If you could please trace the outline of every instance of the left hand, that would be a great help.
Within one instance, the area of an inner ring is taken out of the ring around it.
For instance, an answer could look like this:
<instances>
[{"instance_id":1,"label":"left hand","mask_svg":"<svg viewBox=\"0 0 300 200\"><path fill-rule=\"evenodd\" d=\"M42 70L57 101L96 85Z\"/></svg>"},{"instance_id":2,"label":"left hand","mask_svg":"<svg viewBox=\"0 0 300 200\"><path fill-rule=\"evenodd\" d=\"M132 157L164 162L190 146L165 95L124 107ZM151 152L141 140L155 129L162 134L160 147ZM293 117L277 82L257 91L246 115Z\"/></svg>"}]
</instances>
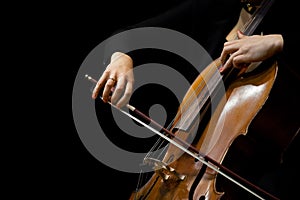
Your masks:
<instances>
[{"instance_id":1,"label":"left hand","mask_svg":"<svg viewBox=\"0 0 300 200\"><path fill-rule=\"evenodd\" d=\"M261 35L257 35L247 36L238 31L237 36L238 34L238 40L229 41L224 43L224 47L220 57L221 62L223 66L220 68L220 72L223 72L232 66L238 68L242 68L248 66L250 63L262 61L267 59L279 52L283 50L283 39L282 35L278 34Z\"/></svg>"}]
</instances>

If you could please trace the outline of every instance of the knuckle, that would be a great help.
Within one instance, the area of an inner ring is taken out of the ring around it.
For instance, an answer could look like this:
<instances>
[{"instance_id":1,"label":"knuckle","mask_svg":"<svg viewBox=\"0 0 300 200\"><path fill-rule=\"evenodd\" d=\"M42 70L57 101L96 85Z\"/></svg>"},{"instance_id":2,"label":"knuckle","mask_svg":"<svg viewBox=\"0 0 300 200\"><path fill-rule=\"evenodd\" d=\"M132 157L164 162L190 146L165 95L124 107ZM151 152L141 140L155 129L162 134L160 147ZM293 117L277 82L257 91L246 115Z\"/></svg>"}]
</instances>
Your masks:
<instances>
[{"instance_id":1,"label":"knuckle","mask_svg":"<svg viewBox=\"0 0 300 200\"><path fill-rule=\"evenodd\" d=\"M107 69L102 73L106 76L107 76L112 72L108 69Z\"/></svg>"},{"instance_id":2,"label":"knuckle","mask_svg":"<svg viewBox=\"0 0 300 200\"><path fill-rule=\"evenodd\" d=\"M106 86L111 87L115 86L114 85L113 81L108 81L106 84Z\"/></svg>"},{"instance_id":3,"label":"knuckle","mask_svg":"<svg viewBox=\"0 0 300 200\"><path fill-rule=\"evenodd\" d=\"M115 90L116 93L119 93L123 91L123 87L117 87Z\"/></svg>"},{"instance_id":4,"label":"knuckle","mask_svg":"<svg viewBox=\"0 0 300 200\"><path fill-rule=\"evenodd\" d=\"M123 96L127 99L128 98L131 96L131 92L127 91L129 92L125 92Z\"/></svg>"}]
</instances>

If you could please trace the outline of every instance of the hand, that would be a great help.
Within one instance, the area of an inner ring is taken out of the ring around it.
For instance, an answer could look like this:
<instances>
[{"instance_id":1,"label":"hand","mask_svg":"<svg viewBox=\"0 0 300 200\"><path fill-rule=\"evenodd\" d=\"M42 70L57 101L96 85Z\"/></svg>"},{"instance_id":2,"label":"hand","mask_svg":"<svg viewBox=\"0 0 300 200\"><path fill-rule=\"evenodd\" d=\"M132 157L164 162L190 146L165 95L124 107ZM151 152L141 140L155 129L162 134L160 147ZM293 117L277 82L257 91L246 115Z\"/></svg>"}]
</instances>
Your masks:
<instances>
[{"instance_id":1,"label":"hand","mask_svg":"<svg viewBox=\"0 0 300 200\"><path fill-rule=\"evenodd\" d=\"M106 104L109 100L113 104L120 108L127 104L129 100L132 93L134 81L133 68L133 61L129 56L121 52L117 52L112 55L110 64L107 67L98 81L93 91L92 96L93 99L97 98L101 89L103 88L102 99Z\"/></svg>"},{"instance_id":2,"label":"hand","mask_svg":"<svg viewBox=\"0 0 300 200\"><path fill-rule=\"evenodd\" d=\"M250 63L262 61L267 59L279 52L283 50L283 39L282 35L278 34L261 35L257 35L247 36L238 31L237 36L238 34L238 39L236 40L225 42L223 50L221 54L220 59L223 65L220 69L220 72L222 72L233 66L233 67L240 68L247 67Z\"/></svg>"}]
</instances>

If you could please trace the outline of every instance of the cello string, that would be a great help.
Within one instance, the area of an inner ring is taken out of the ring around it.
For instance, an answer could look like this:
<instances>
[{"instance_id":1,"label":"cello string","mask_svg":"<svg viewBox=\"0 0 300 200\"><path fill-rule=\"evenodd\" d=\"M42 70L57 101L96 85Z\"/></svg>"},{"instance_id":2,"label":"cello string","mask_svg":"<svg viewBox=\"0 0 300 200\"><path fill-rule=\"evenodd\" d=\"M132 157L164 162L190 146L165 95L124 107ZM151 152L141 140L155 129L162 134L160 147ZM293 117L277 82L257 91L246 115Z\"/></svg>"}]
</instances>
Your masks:
<instances>
[{"instance_id":1,"label":"cello string","mask_svg":"<svg viewBox=\"0 0 300 200\"><path fill-rule=\"evenodd\" d=\"M246 33L244 34L248 35L251 35L255 30L262 20L265 15L268 11L272 4L273 4L274 0L263 0L258 9L253 13L253 17L251 17L251 22L247 27Z\"/></svg>"},{"instance_id":2,"label":"cello string","mask_svg":"<svg viewBox=\"0 0 300 200\"><path fill-rule=\"evenodd\" d=\"M247 21L240 29L243 33L248 35L253 33L253 32L258 25L261 21L263 17L268 10L268 8L272 5L273 1L274 0L265 0L260 4L260 8L255 10L255 12L251 15ZM199 85L200 88L203 88L203 84ZM235 34L235 39L239 39L237 37L237 34ZM216 72L212 72L213 75ZM197 88L195 89L197 89L196 91L199 89ZM219 68L220 66L216 67ZM212 77L211 75L210 77ZM196 93L197 95L197 92Z\"/></svg>"},{"instance_id":3,"label":"cello string","mask_svg":"<svg viewBox=\"0 0 300 200\"><path fill-rule=\"evenodd\" d=\"M205 82L206 81L203 81L196 87L195 92L198 97L196 100L199 100L199 96L200 97L202 97L200 103L199 102L197 103L196 101L196 105L201 105L200 108L201 109L206 101L209 99L208 90L201 90L204 88ZM249 32L254 30L259 23L262 18L260 15L257 21L256 18L257 9L256 11L254 15L251 15L256 17L251 17L246 24L242 28L242 30L246 30L246 27L251 27L249 26L255 22L257 22L256 23ZM222 79L217 79L217 81L213 80L215 79L210 77L214 77L215 73L219 73L218 68L221 66L212 69L217 69L215 70L209 70L209 79L208 83L214 82L218 82L213 86L213 92L215 88L219 83L220 83ZM161 147L165 141L160 138L159 138L156 143L151 149L146 156L146 159L148 156L149 158L151 153L155 152L154 149L157 148L157 149ZM186 116L184 120L180 122L184 123L182 124L187 124L186 121L192 118L190 116L194 113L198 113L194 111L196 110L191 110L184 116ZM191 101L195 101L195 97L192 100L192 96L188 96L188 100L187 101L188 103L183 104L182 109L187 109L185 108L189 106ZM97 83L97 81L93 79L89 78L89 79L93 80L93 82ZM267 9L266 10L265 8L263 13L266 13ZM162 156L162 151L158 157ZM271 5L272 1L271 0L269 5ZM165 146L164 149L165 151L167 146ZM265 0L263 3L267 1L268 0ZM261 7L265 7L267 6L263 6ZM260 9L258 9L258 10L262 10Z\"/></svg>"},{"instance_id":4,"label":"cello string","mask_svg":"<svg viewBox=\"0 0 300 200\"><path fill-rule=\"evenodd\" d=\"M145 157L144 160L152 155L149 155L154 152L156 152L155 149L159 149L163 144L164 142L165 144L165 140L162 140L160 136L159 138L153 146L148 152ZM97 80L96 80L90 76L86 74L85 77L86 78L90 81L96 84L97 84ZM167 147L166 145L163 149L164 150L157 156L159 157L157 158L162 157L163 151L164 151L166 151ZM170 127L172 122L169 125ZM92 93L92 88L91 91ZM101 98L102 100L102 97Z\"/></svg>"},{"instance_id":5,"label":"cello string","mask_svg":"<svg viewBox=\"0 0 300 200\"><path fill-rule=\"evenodd\" d=\"M208 101L209 97L209 91L214 91L217 85L219 85L222 79L217 79L219 78L214 79L214 76L216 76L216 73L219 74L218 70L222 65L218 65L214 71L215 68L211 69L210 70L207 75L209 77L207 81L201 81L193 91L198 97L194 98L191 94L186 100L183 105L179 106L182 111L188 110L186 112L182 112L177 116L175 116L178 120L180 116L180 122L188 127L195 118L197 113L202 109L204 104ZM270 0L264 0L260 5L259 9L256 9L254 13L251 15L247 21L240 29L246 35L252 34L272 4L274 0L268 1ZM235 70L231 69L225 76L221 75L224 82ZM207 89L203 90L204 86L212 83L214 85L207 92ZM187 127L183 128L184 127L176 124L187 131ZM236 33L235 35L235 39L238 39ZM195 106L197 107L196 111L194 110ZM191 122L186 123L188 119Z\"/></svg>"},{"instance_id":6,"label":"cello string","mask_svg":"<svg viewBox=\"0 0 300 200\"><path fill-rule=\"evenodd\" d=\"M264 199L256 193L232 178L228 175L218 169L216 166L205 160L206 157L207 159L207 156L204 156L200 153L197 155L188 150L188 149L177 143L173 140L169 138L165 135L161 133L152 127L146 124L140 120L129 113L125 112L124 110L120 109L114 105L109 102L108 102L110 105L118 110L122 113L139 123L150 130L177 147L197 160L202 162L204 164L212 169L225 177L229 180L236 184L250 193L257 197L261 199Z\"/></svg>"},{"instance_id":7,"label":"cello string","mask_svg":"<svg viewBox=\"0 0 300 200\"><path fill-rule=\"evenodd\" d=\"M196 150L196 154L188 150L189 149L182 146L182 145L171 139L157 130L135 117L129 113L117 107L110 102L108 102L111 106L119 111L137 122L145 127L158 135L167 141L183 151L212 169L226 178L239 186L255 196L261 199L263 199L263 198L253 191L248 188L225 173L218 168L220 168L228 172L229 172L241 181L248 184L267 195L273 199L278 199L270 194L250 183L246 180L236 174L220 164L209 157ZM167 133L171 135L182 143L185 144L182 140L171 133L170 134L168 130L164 129ZM87 74L86 77L90 80L94 82L98 82L89 76ZM163 128L163 127L156 122L152 119L149 119L154 122L154 124ZM128 106L126 106L130 108L136 110L133 106L129 105ZM141 113L140 111L137 112ZM142 114L145 116L147 115ZM205 160L207 159L208 161Z\"/></svg>"},{"instance_id":8,"label":"cello string","mask_svg":"<svg viewBox=\"0 0 300 200\"><path fill-rule=\"evenodd\" d=\"M256 12L256 13L254 13L247 22L241 29L244 33L246 29L246 27L250 27L250 26L255 20L257 18L252 16L256 16L258 12L257 13L257 9ZM157 142L149 152L148 157L151 155L149 154L154 152L156 151L152 151L156 148L158 149L159 148L163 145L164 140L160 140L160 137L159 140ZM201 98L202 100L200 104L204 104L205 100L206 102L208 98L207 91L204 93L204 98ZM191 112L187 114L185 119L182 122L182 123L187 124L186 121L191 118L189 116L194 112ZM199 84L196 90L196 93L199 93L198 91L202 89L204 86L203 87L204 83L203 81L201 84ZM189 105L189 103L187 103L183 105L183 109ZM218 71L216 70L217 71L213 71L211 74L213 74ZM256 20L257 23L255 24L258 24L258 21ZM264 7L266 6L262 6L260 7ZM161 154L158 156L161 156L162 152ZM201 93L202 95L203 93L203 92ZM190 100L192 100L191 97ZM266 2L265 0L264 2ZM212 76L214 75L210 75ZM201 105L200 107L202 107ZM237 38L237 35L236 36ZM163 143L160 143L161 142Z\"/></svg>"}]
</instances>

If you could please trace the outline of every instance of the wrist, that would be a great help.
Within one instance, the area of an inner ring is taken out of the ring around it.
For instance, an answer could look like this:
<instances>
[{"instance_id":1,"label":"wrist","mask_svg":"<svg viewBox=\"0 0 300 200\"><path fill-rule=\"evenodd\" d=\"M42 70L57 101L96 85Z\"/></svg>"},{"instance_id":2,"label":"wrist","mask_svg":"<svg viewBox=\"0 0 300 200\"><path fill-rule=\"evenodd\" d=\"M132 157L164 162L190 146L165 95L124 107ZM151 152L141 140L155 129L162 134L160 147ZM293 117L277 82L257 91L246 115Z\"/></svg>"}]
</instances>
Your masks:
<instances>
[{"instance_id":1,"label":"wrist","mask_svg":"<svg viewBox=\"0 0 300 200\"><path fill-rule=\"evenodd\" d=\"M272 35L274 38L273 37L274 41L273 39L274 43L274 48L276 49L276 53L278 53L282 51L283 49L284 43L283 36L280 34L276 34Z\"/></svg>"}]
</instances>

